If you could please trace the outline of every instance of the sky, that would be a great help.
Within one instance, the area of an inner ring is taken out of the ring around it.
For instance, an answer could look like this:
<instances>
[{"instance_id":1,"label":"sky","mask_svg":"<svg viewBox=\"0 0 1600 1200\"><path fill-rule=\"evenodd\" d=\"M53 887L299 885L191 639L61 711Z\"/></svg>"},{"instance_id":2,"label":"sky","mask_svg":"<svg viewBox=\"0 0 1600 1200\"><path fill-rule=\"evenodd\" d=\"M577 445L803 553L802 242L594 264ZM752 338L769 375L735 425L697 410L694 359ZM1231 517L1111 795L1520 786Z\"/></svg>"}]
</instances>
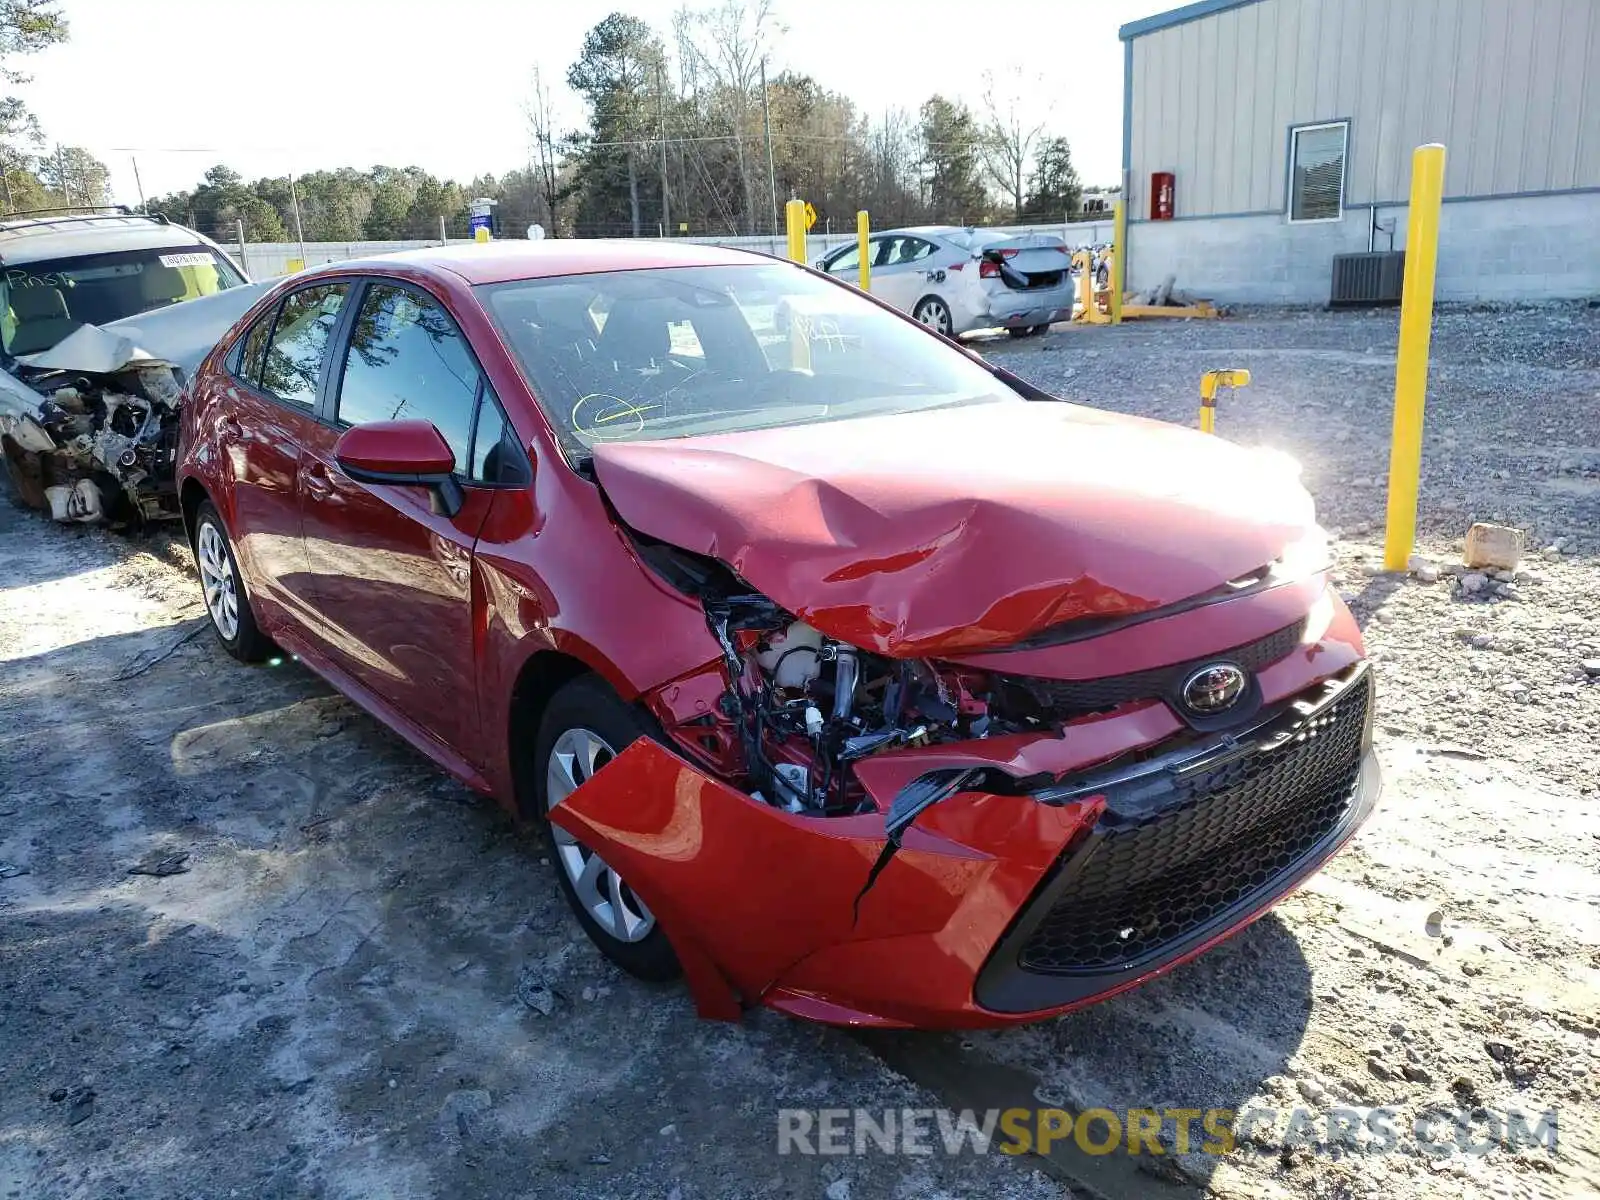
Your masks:
<instances>
[{"instance_id":1,"label":"sky","mask_svg":"<svg viewBox=\"0 0 1600 1200\"><path fill-rule=\"evenodd\" d=\"M564 82L588 28L617 8L650 22L670 45L670 20L679 0L59 0L70 27L69 41L14 63L33 77L18 90L40 120L49 144L83 145L111 168L115 201L138 203L134 168L146 196L194 186L208 167L223 161L249 178L346 166L414 166L461 181L526 165L529 141L524 109L535 64L551 87L563 128L578 126L583 110ZM1177 6L1182 0L1041 0L1008 6L924 0L776 0L776 15L784 27L769 58L769 75L787 68L811 75L873 115L895 106L913 110L934 91L980 106L986 69L1048 117L1050 132L1067 136L1085 184L1114 184L1120 165L1122 62L1118 25ZM689 0L696 9L721 0Z\"/></svg>"}]
</instances>

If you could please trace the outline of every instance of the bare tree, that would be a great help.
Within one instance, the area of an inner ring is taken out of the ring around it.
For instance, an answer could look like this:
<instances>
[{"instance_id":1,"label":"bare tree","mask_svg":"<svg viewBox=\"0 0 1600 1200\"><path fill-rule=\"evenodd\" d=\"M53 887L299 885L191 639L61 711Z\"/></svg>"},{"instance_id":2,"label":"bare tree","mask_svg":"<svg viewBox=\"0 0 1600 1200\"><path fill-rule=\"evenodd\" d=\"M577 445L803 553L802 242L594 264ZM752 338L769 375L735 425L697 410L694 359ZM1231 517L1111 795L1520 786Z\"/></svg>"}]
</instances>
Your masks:
<instances>
[{"instance_id":1,"label":"bare tree","mask_svg":"<svg viewBox=\"0 0 1600 1200\"><path fill-rule=\"evenodd\" d=\"M523 107L534 149L530 163L536 191L544 204L552 236L556 235L557 205L562 197L558 181L560 163L555 144L556 135L550 93L543 81L540 67L535 65L532 71L532 94Z\"/></svg>"},{"instance_id":2,"label":"bare tree","mask_svg":"<svg viewBox=\"0 0 1600 1200\"><path fill-rule=\"evenodd\" d=\"M685 80L698 82L703 75L708 82L711 102L721 120L731 127L738 189L742 199L744 223L752 232L756 227L755 171L750 169L746 143L759 109L759 87L764 57L784 28L775 18L773 0L724 0L719 4L700 10L686 8L679 11L674 21Z\"/></svg>"},{"instance_id":3,"label":"bare tree","mask_svg":"<svg viewBox=\"0 0 1600 1200\"><path fill-rule=\"evenodd\" d=\"M1023 88L1016 85L1016 75L1009 75L1010 83L998 85L993 72L985 72L983 99L986 117L981 146L981 155L985 173L1010 204L1014 220L1020 220L1025 200L1025 178L1036 144L1049 120L1051 106L1029 102ZM1037 86L1029 90L1035 95L1047 94L1047 89Z\"/></svg>"}]
</instances>

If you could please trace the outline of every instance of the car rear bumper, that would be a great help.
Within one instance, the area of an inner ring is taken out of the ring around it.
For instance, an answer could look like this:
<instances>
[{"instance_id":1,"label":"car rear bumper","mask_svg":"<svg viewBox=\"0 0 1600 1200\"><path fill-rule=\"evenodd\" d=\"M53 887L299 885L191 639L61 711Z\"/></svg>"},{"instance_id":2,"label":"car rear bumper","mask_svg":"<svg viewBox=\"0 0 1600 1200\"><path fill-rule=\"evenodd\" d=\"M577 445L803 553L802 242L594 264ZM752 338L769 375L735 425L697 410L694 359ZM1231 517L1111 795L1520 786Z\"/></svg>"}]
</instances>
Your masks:
<instances>
[{"instance_id":1,"label":"car rear bumper","mask_svg":"<svg viewBox=\"0 0 1600 1200\"><path fill-rule=\"evenodd\" d=\"M1037 291L998 291L989 293L984 324L1002 328L1027 327L1072 319L1075 294L1070 286Z\"/></svg>"}]
</instances>

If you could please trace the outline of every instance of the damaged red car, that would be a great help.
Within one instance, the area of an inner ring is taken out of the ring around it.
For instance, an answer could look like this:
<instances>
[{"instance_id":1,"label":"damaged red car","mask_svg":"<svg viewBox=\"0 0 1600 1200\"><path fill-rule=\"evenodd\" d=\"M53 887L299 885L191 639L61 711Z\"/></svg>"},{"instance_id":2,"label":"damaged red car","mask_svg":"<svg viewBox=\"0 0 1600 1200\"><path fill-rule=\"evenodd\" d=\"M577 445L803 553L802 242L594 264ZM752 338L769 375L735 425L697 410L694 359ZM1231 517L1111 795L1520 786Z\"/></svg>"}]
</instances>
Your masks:
<instances>
[{"instance_id":1,"label":"damaged red car","mask_svg":"<svg viewBox=\"0 0 1600 1200\"><path fill-rule=\"evenodd\" d=\"M417 251L297 274L266 295L205 359L182 411L181 502L217 636L241 660L289 651L474 789L548 825L560 888L595 945L624 968L653 980L684 974L703 1015L730 1018L752 1004L841 1025L997 1026L1061 1013L1158 975L1247 925L1338 850L1372 810L1379 788L1371 742L1373 687L1358 629L1328 579L1328 546L1292 462L1209 436L1060 401L857 291L804 268L749 253L692 245L546 241Z\"/></svg>"}]
</instances>

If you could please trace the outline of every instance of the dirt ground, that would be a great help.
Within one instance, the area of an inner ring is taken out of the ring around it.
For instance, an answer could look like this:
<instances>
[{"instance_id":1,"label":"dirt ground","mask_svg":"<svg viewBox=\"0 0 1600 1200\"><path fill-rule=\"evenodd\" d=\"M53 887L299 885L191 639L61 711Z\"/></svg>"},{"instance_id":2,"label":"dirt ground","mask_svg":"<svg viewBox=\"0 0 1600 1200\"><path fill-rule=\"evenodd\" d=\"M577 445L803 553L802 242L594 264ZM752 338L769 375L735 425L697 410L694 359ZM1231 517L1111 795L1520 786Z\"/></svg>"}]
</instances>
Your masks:
<instances>
[{"instance_id":1,"label":"dirt ground","mask_svg":"<svg viewBox=\"0 0 1600 1200\"><path fill-rule=\"evenodd\" d=\"M698 1022L682 987L650 987L621 976L590 948L560 900L541 841L465 792L293 662L247 670L213 644L182 547L54 526L0 503L0 1197L718 1197L1375 1196L1563 1196L1600 1194L1600 424L1600 309L1576 307L1441 313L1435 333L1420 550L1438 565L1454 563L1467 522L1497 516L1530 532L1524 574L1468 594L1456 578L1378 573L1395 315L1266 314L1191 326L1072 330L983 350L1065 397L1189 423L1201 370L1247 365L1256 384L1222 402L1220 433L1294 454L1338 539L1340 585L1364 625L1380 675L1379 747L1387 776L1383 806L1352 847L1298 894L1237 938L1154 984L1071 1017L1005 1034L856 1036L756 1012L736 1026ZM1271 1110L1233 1155L1093 1156L1060 1145L1047 1156L779 1155L777 1109L1014 1106ZM1328 1144L1329 1112L1399 1113L1390 1152ZM1476 1153L1424 1149L1410 1123L1431 1109L1466 1112ZM1557 1114L1558 1148L1516 1146L1496 1113Z\"/></svg>"}]
</instances>

